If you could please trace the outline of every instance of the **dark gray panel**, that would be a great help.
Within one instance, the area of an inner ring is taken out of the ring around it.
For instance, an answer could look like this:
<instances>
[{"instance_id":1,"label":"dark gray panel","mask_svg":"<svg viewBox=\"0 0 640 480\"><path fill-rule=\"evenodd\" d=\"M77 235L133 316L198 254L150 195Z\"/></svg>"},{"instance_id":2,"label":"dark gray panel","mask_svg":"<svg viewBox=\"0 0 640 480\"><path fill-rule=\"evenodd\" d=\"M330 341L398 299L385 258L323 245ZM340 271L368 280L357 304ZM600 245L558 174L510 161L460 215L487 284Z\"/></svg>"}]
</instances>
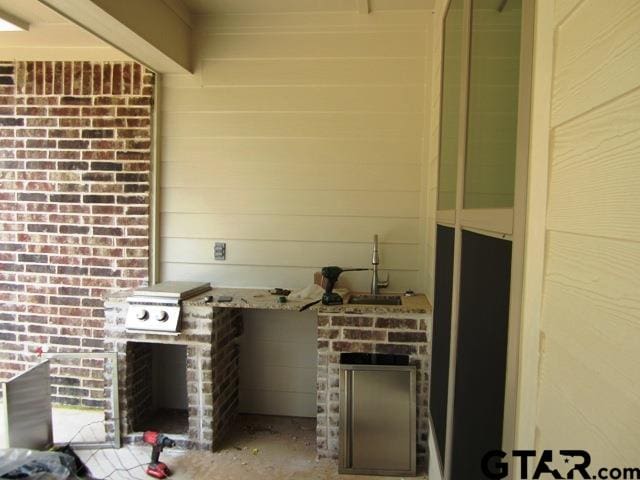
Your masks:
<instances>
[{"instance_id":1,"label":"dark gray panel","mask_svg":"<svg viewBox=\"0 0 640 480\"><path fill-rule=\"evenodd\" d=\"M430 403L430 411L435 432L435 439L439 450L441 466L444 464L447 414L449 366L451 330L451 316L453 280L454 243L455 232L453 228L438 226L436 242L435 286L434 299L432 363L431 372Z\"/></svg>"},{"instance_id":2,"label":"dark gray panel","mask_svg":"<svg viewBox=\"0 0 640 480\"><path fill-rule=\"evenodd\" d=\"M487 451L501 448L504 407L511 265L511 242L466 231L462 232L462 244L460 300L456 365L451 480L473 480L485 478L481 472L481 459Z\"/></svg>"}]
</instances>

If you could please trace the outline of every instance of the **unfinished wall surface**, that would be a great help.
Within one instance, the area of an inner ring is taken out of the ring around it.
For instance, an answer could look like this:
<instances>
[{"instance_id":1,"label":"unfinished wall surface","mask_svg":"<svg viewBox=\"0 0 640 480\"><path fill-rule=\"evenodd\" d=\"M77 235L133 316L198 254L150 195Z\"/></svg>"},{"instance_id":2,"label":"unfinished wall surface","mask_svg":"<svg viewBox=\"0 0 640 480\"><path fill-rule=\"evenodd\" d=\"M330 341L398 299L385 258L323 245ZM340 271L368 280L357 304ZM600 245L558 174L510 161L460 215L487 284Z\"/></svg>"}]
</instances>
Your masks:
<instances>
[{"instance_id":1,"label":"unfinished wall surface","mask_svg":"<svg viewBox=\"0 0 640 480\"><path fill-rule=\"evenodd\" d=\"M154 76L137 63L42 62L0 63L0 292L0 378L6 378L25 369L36 360L34 353L38 347L48 346L50 352L78 352L102 349L103 325L102 296L108 291L145 284L148 279L150 135ZM54 400L71 404L99 405L103 394L101 390L101 362L94 360L68 360L61 370L57 361L53 365Z\"/></svg>"},{"instance_id":2,"label":"unfinished wall surface","mask_svg":"<svg viewBox=\"0 0 640 480\"><path fill-rule=\"evenodd\" d=\"M288 13L247 13L197 17L195 76L165 75L161 104L162 146L161 215L161 279L209 280L216 284L235 286L303 286L312 282L312 273L323 265L369 266L373 233L380 234L382 268L390 270L392 290L424 289L422 216L424 205L424 109L431 56L431 10L402 11ZM356 289L369 289L370 273L344 274L344 281ZM226 262L213 260L214 240L228 241Z\"/></svg>"},{"instance_id":3,"label":"unfinished wall surface","mask_svg":"<svg viewBox=\"0 0 640 480\"><path fill-rule=\"evenodd\" d=\"M591 453L594 466L637 466L640 447L640 385L638 374L640 370L640 278L638 271L640 264L640 165L637 158L640 151L640 96L640 4L633 0L606 2L596 0L556 1L554 24L554 55L551 109L549 183L547 218L547 237L541 326L539 388L536 428L537 448L583 448Z\"/></svg>"}]
</instances>

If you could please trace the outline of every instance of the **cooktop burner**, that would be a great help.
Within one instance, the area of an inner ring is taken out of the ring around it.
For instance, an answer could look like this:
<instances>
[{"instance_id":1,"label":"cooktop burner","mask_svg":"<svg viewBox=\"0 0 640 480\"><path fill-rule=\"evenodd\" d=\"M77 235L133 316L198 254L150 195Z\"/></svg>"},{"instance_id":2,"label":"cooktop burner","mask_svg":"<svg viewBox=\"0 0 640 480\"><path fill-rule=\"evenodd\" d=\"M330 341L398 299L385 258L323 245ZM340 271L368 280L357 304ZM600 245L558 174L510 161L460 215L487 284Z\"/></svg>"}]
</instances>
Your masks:
<instances>
[{"instance_id":1,"label":"cooktop burner","mask_svg":"<svg viewBox=\"0 0 640 480\"><path fill-rule=\"evenodd\" d=\"M157 333L178 335L180 329L181 311L181 302L206 291L211 288L210 283L194 282L168 281L151 286L138 289L127 299L129 305L125 325L127 331L140 331L148 333Z\"/></svg>"}]
</instances>

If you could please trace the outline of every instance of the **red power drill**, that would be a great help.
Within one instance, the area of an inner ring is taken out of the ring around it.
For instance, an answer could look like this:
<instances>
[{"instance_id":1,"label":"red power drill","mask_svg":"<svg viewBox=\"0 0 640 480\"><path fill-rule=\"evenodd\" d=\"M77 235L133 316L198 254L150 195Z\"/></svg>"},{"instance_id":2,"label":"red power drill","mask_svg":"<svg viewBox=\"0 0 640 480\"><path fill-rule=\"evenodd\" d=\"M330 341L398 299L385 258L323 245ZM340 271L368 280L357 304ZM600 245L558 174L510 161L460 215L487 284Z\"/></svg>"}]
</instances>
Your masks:
<instances>
[{"instance_id":1,"label":"red power drill","mask_svg":"<svg viewBox=\"0 0 640 480\"><path fill-rule=\"evenodd\" d=\"M175 447L176 442L163 434L155 431L146 431L143 435L143 441L148 444L152 445L151 461L148 466L146 472L148 475L159 479L164 479L171 475L171 472L166 464L159 461L160 454L165 447Z\"/></svg>"}]
</instances>

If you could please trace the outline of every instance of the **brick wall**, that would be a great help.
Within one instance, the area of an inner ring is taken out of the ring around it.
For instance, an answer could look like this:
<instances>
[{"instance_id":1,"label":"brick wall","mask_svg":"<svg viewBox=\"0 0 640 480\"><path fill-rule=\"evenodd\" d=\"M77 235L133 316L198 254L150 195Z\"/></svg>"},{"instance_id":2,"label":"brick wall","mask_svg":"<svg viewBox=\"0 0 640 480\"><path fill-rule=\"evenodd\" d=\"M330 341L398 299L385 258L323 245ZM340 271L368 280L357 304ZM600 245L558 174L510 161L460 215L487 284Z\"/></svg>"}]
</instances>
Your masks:
<instances>
[{"instance_id":1,"label":"brick wall","mask_svg":"<svg viewBox=\"0 0 640 480\"><path fill-rule=\"evenodd\" d=\"M153 359L152 344L148 343L130 342L126 346L126 355L127 361L125 366L126 372L126 384L125 388L130 397L130 407L128 413L129 421L132 426L139 425L153 410Z\"/></svg>"},{"instance_id":2,"label":"brick wall","mask_svg":"<svg viewBox=\"0 0 640 480\"><path fill-rule=\"evenodd\" d=\"M149 178L154 75L137 63L43 62L0 62L0 378L7 378L25 369L36 360L34 353L39 346L48 345L50 351L70 352L101 350L103 346L103 317L102 296L108 291L145 284L148 280L149 228ZM103 395L101 360L70 360L53 364L55 401L97 407Z\"/></svg>"},{"instance_id":3,"label":"brick wall","mask_svg":"<svg viewBox=\"0 0 640 480\"><path fill-rule=\"evenodd\" d=\"M212 416L212 427L211 438L214 448L219 446L237 414L239 402L239 363L240 355L239 346L235 340L243 334L243 323L241 310L223 308L214 310L214 329L212 337L212 347L211 359L213 367L212 371L213 375L211 382L204 384L203 389L206 395L211 395L213 407Z\"/></svg>"}]
</instances>

